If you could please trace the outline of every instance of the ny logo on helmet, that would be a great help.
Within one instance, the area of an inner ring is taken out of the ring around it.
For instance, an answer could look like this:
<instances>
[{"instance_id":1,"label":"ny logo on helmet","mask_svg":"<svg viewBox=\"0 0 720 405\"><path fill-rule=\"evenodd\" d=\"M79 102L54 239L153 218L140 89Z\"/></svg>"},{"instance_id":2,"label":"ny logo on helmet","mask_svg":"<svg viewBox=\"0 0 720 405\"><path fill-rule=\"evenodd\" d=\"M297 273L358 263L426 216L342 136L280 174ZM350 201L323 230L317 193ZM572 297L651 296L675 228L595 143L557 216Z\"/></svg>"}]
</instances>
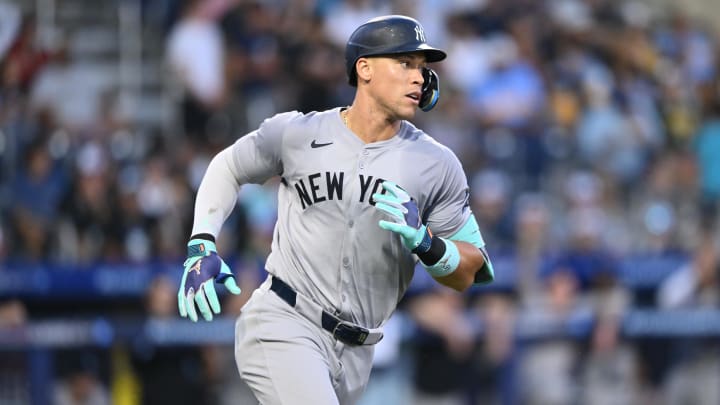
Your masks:
<instances>
[{"instance_id":1,"label":"ny logo on helmet","mask_svg":"<svg viewBox=\"0 0 720 405\"><path fill-rule=\"evenodd\" d=\"M414 30L415 30L416 35L416 39L417 41L426 42L425 34L424 33L423 28L417 25L416 25Z\"/></svg>"}]
</instances>

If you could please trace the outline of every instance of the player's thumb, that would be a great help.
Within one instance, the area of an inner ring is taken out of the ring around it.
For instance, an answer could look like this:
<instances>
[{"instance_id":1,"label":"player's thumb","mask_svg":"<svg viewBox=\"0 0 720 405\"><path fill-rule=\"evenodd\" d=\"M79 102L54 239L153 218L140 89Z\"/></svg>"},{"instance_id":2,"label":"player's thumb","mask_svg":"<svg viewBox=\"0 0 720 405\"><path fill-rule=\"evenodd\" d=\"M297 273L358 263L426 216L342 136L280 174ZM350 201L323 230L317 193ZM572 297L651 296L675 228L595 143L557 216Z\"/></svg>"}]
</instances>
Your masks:
<instances>
[{"instance_id":1,"label":"player's thumb","mask_svg":"<svg viewBox=\"0 0 720 405\"><path fill-rule=\"evenodd\" d=\"M226 278L223 282L227 290L231 293L235 295L239 295L241 293L241 289L237 286L235 279L233 276L231 276Z\"/></svg>"},{"instance_id":2,"label":"player's thumb","mask_svg":"<svg viewBox=\"0 0 720 405\"><path fill-rule=\"evenodd\" d=\"M226 289L232 293L232 294L237 295L241 293L241 289L237 285L236 281L232 272L227 264L223 261L222 261L220 273L216 277L216 282L221 282L225 285Z\"/></svg>"}]
</instances>

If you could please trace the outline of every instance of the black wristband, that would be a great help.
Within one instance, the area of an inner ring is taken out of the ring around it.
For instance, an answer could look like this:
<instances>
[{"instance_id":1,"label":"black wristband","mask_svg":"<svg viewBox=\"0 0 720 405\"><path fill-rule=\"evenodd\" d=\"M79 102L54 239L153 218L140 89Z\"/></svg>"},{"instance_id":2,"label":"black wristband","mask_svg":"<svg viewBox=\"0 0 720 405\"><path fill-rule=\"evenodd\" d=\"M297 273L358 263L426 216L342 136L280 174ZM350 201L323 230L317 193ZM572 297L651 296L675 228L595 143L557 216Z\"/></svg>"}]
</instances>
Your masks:
<instances>
[{"instance_id":1,"label":"black wristband","mask_svg":"<svg viewBox=\"0 0 720 405\"><path fill-rule=\"evenodd\" d=\"M202 233L198 234L191 236L190 240L197 239L206 240L215 243L215 237L212 235L208 233Z\"/></svg>"},{"instance_id":2,"label":"black wristband","mask_svg":"<svg viewBox=\"0 0 720 405\"><path fill-rule=\"evenodd\" d=\"M426 252L417 254L422 263L427 266L431 266L437 263L444 255L446 250L446 246L444 241L439 237L432 237L430 248Z\"/></svg>"}]
</instances>

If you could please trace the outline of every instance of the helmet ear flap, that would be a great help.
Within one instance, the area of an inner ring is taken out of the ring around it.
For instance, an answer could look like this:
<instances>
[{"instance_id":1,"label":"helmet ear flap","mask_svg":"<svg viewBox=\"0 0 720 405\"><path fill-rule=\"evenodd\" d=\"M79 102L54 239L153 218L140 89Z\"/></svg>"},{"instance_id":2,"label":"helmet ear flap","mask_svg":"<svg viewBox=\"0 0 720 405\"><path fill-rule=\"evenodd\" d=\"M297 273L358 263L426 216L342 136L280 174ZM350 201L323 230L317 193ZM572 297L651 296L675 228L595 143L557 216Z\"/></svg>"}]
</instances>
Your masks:
<instances>
[{"instance_id":1,"label":"helmet ear flap","mask_svg":"<svg viewBox=\"0 0 720 405\"><path fill-rule=\"evenodd\" d=\"M424 82L422 88L422 92L419 104L420 109L425 112L430 111L437 104L440 95L439 80L437 73L430 68L424 67L422 71Z\"/></svg>"}]
</instances>

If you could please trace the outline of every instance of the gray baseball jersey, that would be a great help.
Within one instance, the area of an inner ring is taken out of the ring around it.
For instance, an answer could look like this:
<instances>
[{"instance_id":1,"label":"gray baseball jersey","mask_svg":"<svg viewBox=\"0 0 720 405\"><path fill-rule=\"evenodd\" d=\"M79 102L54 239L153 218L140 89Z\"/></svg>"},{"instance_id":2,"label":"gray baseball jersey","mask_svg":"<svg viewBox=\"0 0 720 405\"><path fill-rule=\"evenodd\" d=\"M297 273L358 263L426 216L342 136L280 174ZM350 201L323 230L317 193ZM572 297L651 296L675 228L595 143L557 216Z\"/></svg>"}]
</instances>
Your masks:
<instances>
[{"instance_id":1,"label":"gray baseball jersey","mask_svg":"<svg viewBox=\"0 0 720 405\"><path fill-rule=\"evenodd\" d=\"M268 119L255 131L241 138L232 146L233 170L239 183L261 183L278 174L282 180L278 196L278 217L271 250L266 265L268 271L339 317L370 328L379 327L389 318L410 283L417 259L403 245L398 235L377 227L384 214L373 207L372 194L383 191L381 184L385 179L396 183L416 199L421 215L434 234L447 237L459 230L471 215L468 205L469 191L465 174L454 153L408 122L403 120L397 135L387 141L365 144L343 124L339 107L331 110L306 114L295 112L283 113Z\"/></svg>"}]
</instances>

